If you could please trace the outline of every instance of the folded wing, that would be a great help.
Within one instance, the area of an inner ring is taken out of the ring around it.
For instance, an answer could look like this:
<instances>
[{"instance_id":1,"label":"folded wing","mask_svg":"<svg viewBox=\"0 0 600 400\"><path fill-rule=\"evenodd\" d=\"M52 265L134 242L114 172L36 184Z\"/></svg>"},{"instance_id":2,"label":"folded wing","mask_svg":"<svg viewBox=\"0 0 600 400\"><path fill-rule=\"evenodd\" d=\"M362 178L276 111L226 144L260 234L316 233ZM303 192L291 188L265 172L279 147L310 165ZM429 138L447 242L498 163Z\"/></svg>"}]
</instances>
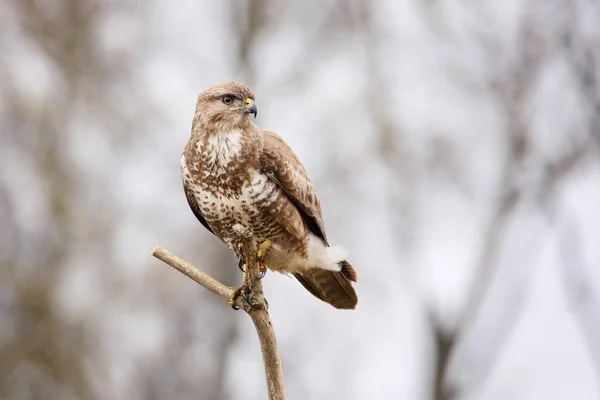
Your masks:
<instances>
[{"instance_id":1,"label":"folded wing","mask_svg":"<svg viewBox=\"0 0 600 400\"><path fill-rule=\"evenodd\" d=\"M328 244L322 218L321 207L308 174L298 158L286 142L274 132L263 130L264 140L263 152L260 158L260 163L262 171L281 188L297 209L309 231L322 240L327 246ZM295 232L289 232L295 236Z\"/></svg>"}]
</instances>

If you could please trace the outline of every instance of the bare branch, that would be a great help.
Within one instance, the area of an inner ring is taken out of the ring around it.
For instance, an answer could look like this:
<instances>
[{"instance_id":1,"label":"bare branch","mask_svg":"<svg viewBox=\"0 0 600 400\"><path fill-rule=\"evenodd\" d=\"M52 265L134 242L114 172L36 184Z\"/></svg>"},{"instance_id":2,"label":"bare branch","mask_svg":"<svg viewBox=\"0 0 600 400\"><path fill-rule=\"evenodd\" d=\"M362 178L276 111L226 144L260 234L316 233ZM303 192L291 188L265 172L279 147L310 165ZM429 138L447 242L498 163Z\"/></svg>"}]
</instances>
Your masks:
<instances>
[{"instance_id":1,"label":"bare branch","mask_svg":"<svg viewBox=\"0 0 600 400\"><path fill-rule=\"evenodd\" d=\"M242 244L248 272L246 276L245 282L250 290L246 302L241 295L236 300L236 305L243 309L251 318L257 332L261 348L269 396L269 400L285 400L285 395L282 368L276 337L263 294L261 280L257 278L259 271L257 259L257 245L249 229L236 225L236 232L240 235L239 240ZM235 292L235 288L229 287L225 285L199 270L192 265L162 248L156 247L151 254L228 302Z\"/></svg>"},{"instance_id":2,"label":"bare branch","mask_svg":"<svg viewBox=\"0 0 600 400\"><path fill-rule=\"evenodd\" d=\"M434 361L433 392L432 396L433 400L447 400L455 398L456 394L452 391L454 388L448 386L445 381L446 377L446 372L450 358L456 339L457 332L450 332L442 327L440 321L430 311L429 318L434 344Z\"/></svg>"},{"instance_id":3,"label":"bare branch","mask_svg":"<svg viewBox=\"0 0 600 400\"><path fill-rule=\"evenodd\" d=\"M165 263L201 285L205 288L223 299L228 301L233 293L234 289L223 284L206 274L202 272L192 265L160 247L156 247L151 254Z\"/></svg>"},{"instance_id":4,"label":"bare branch","mask_svg":"<svg viewBox=\"0 0 600 400\"><path fill-rule=\"evenodd\" d=\"M600 307L600 296L594 290L593 280L589 272L594 267L587 264L583 254L581 232L574 217L567 210L556 223L558 227L558 248L560 260L562 279L567 297L567 303L578 324L596 373L600 378L600 318L597 311Z\"/></svg>"}]
</instances>

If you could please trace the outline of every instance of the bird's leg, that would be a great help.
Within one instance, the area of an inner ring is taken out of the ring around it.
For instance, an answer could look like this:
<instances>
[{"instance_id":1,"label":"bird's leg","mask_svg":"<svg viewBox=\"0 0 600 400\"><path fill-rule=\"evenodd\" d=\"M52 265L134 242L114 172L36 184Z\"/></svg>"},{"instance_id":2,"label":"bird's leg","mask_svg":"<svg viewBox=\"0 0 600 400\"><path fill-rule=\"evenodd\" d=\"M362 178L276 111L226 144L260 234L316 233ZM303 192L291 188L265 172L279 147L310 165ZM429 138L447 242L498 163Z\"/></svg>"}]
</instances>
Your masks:
<instances>
[{"instance_id":1,"label":"bird's leg","mask_svg":"<svg viewBox=\"0 0 600 400\"><path fill-rule=\"evenodd\" d=\"M245 272L247 267L245 259L243 252L243 246L242 242L237 244L237 249L236 253L238 253L238 257L239 259L238 264L238 268L243 272Z\"/></svg>"},{"instance_id":2,"label":"bird's leg","mask_svg":"<svg viewBox=\"0 0 600 400\"><path fill-rule=\"evenodd\" d=\"M235 289L230 298L229 303L232 308L236 310L240 309L240 307L244 307L244 309L256 307L260 308L262 306L256 295L253 291L252 283L253 279L250 278L248 265L247 264L247 257L244 255L242 242L235 247L235 252L240 260L238 265L242 271L242 284L239 288ZM258 246L256 253L256 260L259 272L255 279L262 279L266 273L267 268L264 259L267 250L271 247L272 243L270 240L266 240ZM264 301L264 307L268 308L268 304L264 296L260 296ZM242 304L240 306L240 296L241 297Z\"/></svg>"},{"instance_id":3,"label":"bird's leg","mask_svg":"<svg viewBox=\"0 0 600 400\"><path fill-rule=\"evenodd\" d=\"M241 258L238 262L238 267L240 270L240 271L244 272L246 267L246 265L242 259Z\"/></svg>"},{"instance_id":4,"label":"bird's leg","mask_svg":"<svg viewBox=\"0 0 600 400\"><path fill-rule=\"evenodd\" d=\"M257 257L259 269L259 274L256 279L262 279L265 275L267 271L267 267L264 258L267 251L272 245L272 242L269 240L265 240L258 246L257 253Z\"/></svg>"},{"instance_id":5,"label":"bird's leg","mask_svg":"<svg viewBox=\"0 0 600 400\"><path fill-rule=\"evenodd\" d=\"M242 285L234 291L229 300L229 304L234 310L238 310L241 308L237 305L237 301L240 295L247 304L251 304L249 296L251 289L248 280L248 275L246 270L243 270L242 275Z\"/></svg>"},{"instance_id":6,"label":"bird's leg","mask_svg":"<svg viewBox=\"0 0 600 400\"><path fill-rule=\"evenodd\" d=\"M242 242L237 244L236 252L239 258L238 266L242 272L242 285L236 289L230 298L229 303L232 308L236 310L240 308L237 304L237 300L241 295L245 301L249 304L250 303L249 298L250 289L248 280L247 271L247 266L244 254L243 253L243 246Z\"/></svg>"}]
</instances>

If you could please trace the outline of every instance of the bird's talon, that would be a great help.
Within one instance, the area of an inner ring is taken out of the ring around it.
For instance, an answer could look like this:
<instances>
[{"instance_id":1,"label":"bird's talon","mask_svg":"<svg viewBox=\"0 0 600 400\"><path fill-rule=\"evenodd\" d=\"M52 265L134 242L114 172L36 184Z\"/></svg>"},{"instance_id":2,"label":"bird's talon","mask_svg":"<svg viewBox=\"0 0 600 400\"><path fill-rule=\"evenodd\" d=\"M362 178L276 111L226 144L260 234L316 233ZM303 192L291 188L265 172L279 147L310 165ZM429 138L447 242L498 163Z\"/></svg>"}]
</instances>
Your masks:
<instances>
[{"instance_id":1,"label":"bird's talon","mask_svg":"<svg viewBox=\"0 0 600 400\"><path fill-rule=\"evenodd\" d=\"M266 251L270 248L272 244L272 240L265 240L258 246L257 253L257 257L259 269L259 273L257 277L257 279L261 279L265 276L267 271L267 267L264 259Z\"/></svg>"},{"instance_id":2,"label":"bird's talon","mask_svg":"<svg viewBox=\"0 0 600 400\"><path fill-rule=\"evenodd\" d=\"M250 301L249 295L248 291L242 291L241 295L244 300L247 303L245 304L251 305L252 303Z\"/></svg>"},{"instance_id":3,"label":"bird's talon","mask_svg":"<svg viewBox=\"0 0 600 400\"><path fill-rule=\"evenodd\" d=\"M232 296L229 301L229 304L233 310L239 310L240 308L236 303Z\"/></svg>"},{"instance_id":4,"label":"bird's talon","mask_svg":"<svg viewBox=\"0 0 600 400\"><path fill-rule=\"evenodd\" d=\"M238 268L243 272L247 271L246 270L246 265L245 263L241 258L238 262Z\"/></svg>"},{"instance_id":5,"label":"bird's talon","mask_svg":"<svg viewBox=\"0 0 600 400\"><path fill-rule=\"evenodd\" d=\"M251 306L250 296L250 291L249 287L245 286L241 286L240 288L236 288L229 300L229 305L235 310L239 310L241 307L237 305L239 297L242 297L244 305L248 305Z\"/></svg>"},{"instance_id":6,"label":"bird's talon","mask_svg":"<svg viewBox=\"0 0 600 400\"><path fill-rule=\"evenodd\" d=\"M239 289L236 289L231 296L229 300L229 305L235 310L239 310L240 308L237 304L237 299L239 295Z\"/></svg>"},{"instance_id":7,"label":"bird's talon","mask_svg":"<svg viewBox=\"0 0 600 400\"><path fill-rule=\"evenodd\" d=\"M272 243L272 241L270 240L264 240L258 247L257 252L257 256L259 260L264 260L264 256L266 251L271 247Z\"/></svg>"},{"instance_id":8,"label":"bird's talon","mask_svg":"<svg viewBox=\"0 0 600 400\"><path fill-rule=\"evenodd\" d=\"M229 305L235 310L239 310L241 306L238 306L238 299L245 289L246 288L242 286L242 287L235 289L229 300ZM247 298L243 296L244 300Z\"/></svg>"},{"instance_id":9,"label":"bird's talon","mask_svg":"<svg viewBox=\"0 0 600 400\"><path fill-rule=\"evenodd\" d=\"M258 264L259 268L259 272L257 276L255 277L258 279L263 279L267 272L267 268L265 263L263 262L265 261L259 261Z\"/></svg>"}]
</instances>

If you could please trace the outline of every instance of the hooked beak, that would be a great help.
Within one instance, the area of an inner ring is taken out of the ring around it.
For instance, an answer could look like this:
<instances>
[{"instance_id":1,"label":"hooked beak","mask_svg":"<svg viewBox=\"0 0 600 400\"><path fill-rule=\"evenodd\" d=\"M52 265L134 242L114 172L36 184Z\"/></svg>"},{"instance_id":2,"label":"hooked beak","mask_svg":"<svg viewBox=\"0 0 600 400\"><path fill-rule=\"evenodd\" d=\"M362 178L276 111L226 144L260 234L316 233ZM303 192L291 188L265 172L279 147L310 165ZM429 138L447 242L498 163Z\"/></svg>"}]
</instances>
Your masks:
<instances>
[{"instance_id":1,"label":"hooked beak","mask_svg":"<svg viewBox=\"0 0 600 400\"><path fill-rule=\"evenodd\" d=\"M245 112L248 114L254 114L255 119L257 115L257 109L256 105L252 99L248 98L245 101Z\"/></svg>"}]
</instances>

